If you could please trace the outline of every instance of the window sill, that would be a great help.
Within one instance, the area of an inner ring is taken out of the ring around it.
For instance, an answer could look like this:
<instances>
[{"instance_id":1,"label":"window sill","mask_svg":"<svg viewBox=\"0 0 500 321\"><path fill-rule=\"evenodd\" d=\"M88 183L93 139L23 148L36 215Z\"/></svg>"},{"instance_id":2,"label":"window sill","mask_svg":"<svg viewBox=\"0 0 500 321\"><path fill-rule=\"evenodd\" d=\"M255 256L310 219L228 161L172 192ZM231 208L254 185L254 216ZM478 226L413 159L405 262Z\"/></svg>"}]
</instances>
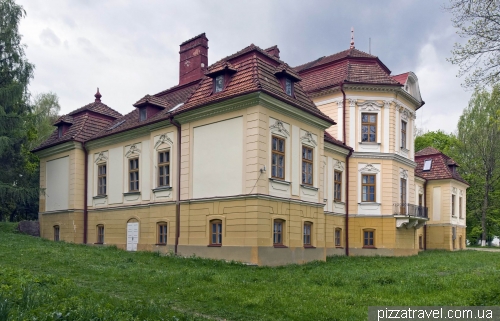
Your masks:
<instances>
[{"instance_id":1,"label":"window sill","mask_svg":"<svg viewBox=\"0 0 500 321\"><path fill-rule=\"evenodd\" d=\"M273 244L273 247L276 248L289 248L285 245Z\"/></svg>"},{"instance_id":2,"label":"window sill","mask_svg":"<svg viewBox=\"0 0 500 321\"><path fill-rule=\"evenodd\" d=\"M105 243L100 243L96 242L98 243L94 243L94 245L103 245Z\"/></svg>"},{"instance_id":3,"label":"window sill","mask_svg":"<svg viewBox=\"0 0 500 321\"><path fill-rule=\"evenodd\" d=\"M206 247L220 247L223 245L221 244L210 244Z\"/></svg>"},{"instance_id":4,"label":"window sill","mask_svg":"<svg viewBox=\"0 0 500 321\"><path fill-rule=\"evenodd\" d=\"M345 205L345 202L340 201L338 200L334 200L334 203L338 204Z\"/></svg>"},{"instance_id":5,"label":"window sill","mask_svg":"<svg viewBox=\"0 0 500 321\"><path fill-rule=\"evenodd\" d=\"M313 186L303 184L299 185L303 188L315 191L317 191L320 189Z\"/></svg>"},{"instance_id":6,"label":"window sill","mask_svg":"<svg viewBox=\"0 0 500 321\"><path fill-rule=\"evenodd\" d=\"M377 142L358 142L358 144L365 145L381 145L381 143Z\"/></svg>"},{"instance_id":7,"label":"window sill","mask_svg":"<svg viewBox=\"0 0 500 321\"><path fill-rule=\"evenodd\" d=\"M127 192L123 193L124 196L131 195L139 195L142 193L139 191L130 191L132 192Z\"/></svg>"},{"instance_id":8,"label":"window sill","mask_svg":"<svg viewBox=\"0 0 500 321\"><path fill-rule=\"evenodd\" d=\"M168 244L164 243L159 243L154 245L158 246L165 246Z\"/></svg>"},{"instance_id":9,"label":"window sill","mask_svg":"<svg viewBox=\"0 0 500 321\"><path fill-rule=\"evenodd\" d=\"M94 196L93 199L100 199L107 198L107 195L96 195L98 196Z\"/></svg>"},{"instance_id":10,"label":"window sill","mask_svg":"<svg viewBox=\"0 0 500 321\"><path fill-rule=\"evenodd\" d=\"M378 249L374 246L364 246L361 248L366 249Z\"/></svg>"},{"instance_id":11,"label":"window sill","mask_svg":"<svg viewBox=\"0 0 500 321\"><path fill-rule=\"evenodd\" d=\"M335 246L336 249L345 249L341 246Z\"/></svg>"},{"instance_id":12,"label":"window sill","mask_svg":"<svg viewBox=\"0 0 500 321\"><path fill-rule=\"evenodd\" d=\"M375 202L359 202L358 205L381 205L381 203Z\"/></svg>"},{"instance_id":13,"label":"window sill","mask_svg":"<svg viewBox=\"0 0 500 321\"><path fill-rule=\"evenodd\" d=\"M269 180L275 182L286 185L290 185L292 183L288 181L287 181L277 178L271 178L273 177L269 178Z\"/></svg>"},{"instance_id":14,"label":"window sill","mask_svg":"<svg viewBox=\"0 0 500 321\"><path fill-rule=\"evenodd\" d=\"M304 245L303 247L306 249L314 249L317 247L310 245Z\"/></svg>"},{"instance_id":15,"label":"window sill","mask_svg":"<svg viewBox=\"0 0 500 321\"><path fill-rule=\"evenodd\" d=\"M410 152L410 150L405 148L406 147L401 146L400 149L405 152L408 153Z\"/></svg>"},{"instance_id":16,"label":"window sill","mask_svg":"<svg viewBox=\"0 0 500 321\"><path fill-rule=\"evenodd\" d=\"M172 187L170 186L163 186L159 187L152 189L153 192L166 191L172 190Z\"/></svg>"}]
</instances>

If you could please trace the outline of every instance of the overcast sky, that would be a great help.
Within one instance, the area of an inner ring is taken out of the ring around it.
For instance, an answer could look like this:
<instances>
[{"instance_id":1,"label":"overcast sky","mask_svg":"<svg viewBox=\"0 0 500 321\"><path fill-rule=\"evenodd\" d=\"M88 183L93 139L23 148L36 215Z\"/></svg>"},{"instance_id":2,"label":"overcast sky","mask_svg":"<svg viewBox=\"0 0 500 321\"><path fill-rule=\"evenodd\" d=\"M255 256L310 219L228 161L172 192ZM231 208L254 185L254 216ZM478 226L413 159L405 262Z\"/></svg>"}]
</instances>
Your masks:
<instances>
[{"instance_id":1,"label":"overcast sky","mask_svg":"<svg viewBox=\"0 0 500 321\"><path fill-rule=\"evenodd\" d=\"M355 27L355 48L368 52L369 37L371 40L371 53L378 56L388 67L394 75L408 71L414 71L419 79L421 94L426 103L417 114L417 126L425 130L454 131L461 114L472 94L459 86L464 80L456 77L458 68L446 61L455 42L465 41L457 37L450 21L450 15L442 9L446 0L314 1L269 0L261 1L186 1L137 1L17 0L27 10L27 16L20 25L28 59L37 67L30 87L32 94L53 91L59 96L63 114L93 101L97 86L100 90L103 102L124 114L134 109L132 105L146 94L153 94L178 84L179 43L205 31L209 42L209 65L253 43L263 48L278 44L282 61L294 66L347 49L350 41L350 28Z\"/></svg>"}]
</instances>

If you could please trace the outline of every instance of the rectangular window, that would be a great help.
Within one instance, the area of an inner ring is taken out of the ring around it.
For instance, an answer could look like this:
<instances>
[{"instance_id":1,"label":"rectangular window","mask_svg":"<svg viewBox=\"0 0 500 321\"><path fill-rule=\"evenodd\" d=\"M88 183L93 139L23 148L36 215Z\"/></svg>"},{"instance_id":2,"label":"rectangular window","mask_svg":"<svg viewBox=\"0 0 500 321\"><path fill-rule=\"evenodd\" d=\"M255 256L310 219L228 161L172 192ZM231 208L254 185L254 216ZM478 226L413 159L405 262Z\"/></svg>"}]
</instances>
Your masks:
<instances>
[{"instance_id":1,"label":"rectangular window","mask_svg":"<svg viewBox=\"0 0 500 321\"><path fill-rule=\"evenodd\" d=\"M287 78L285 78L285 91L287 95L292 96L292 83L291 79Z\"/></svg>"},{"instance_id":2,"label":"rectangular window","mask_svg":"<svg viewBox=\"0 0 500 321\"><path fill-rule=\"evenodd\" d=\"M336 229L335 230L335 246L337 247L341 247L341 230L342 229L338 228Z\"/></svg>"},{"instance_id":3,"label":"rectangular window","mask_svg":"<svg viewBox=\"0 0 500 321\"><path fill-rule=\"evenodd\" d=\"M418 196L418 204L419 206L423 206L423 196L424 195L420 194Z\"/></svg>"},{"instance_id":4,"label":"rectangular window","mask_svg":"<svg viewBox=\"0 0 500 321\"><path fill-rule=\"evenodd\" d=\"M285 139L280 138L272 135L272 165L271 172L273 178L285 179Z\"/></svg>"},{"instance_id":5,"label":"rectangular window","mask_svg":"<svg viewBox=\"0 0 500 321\"><path fill-rule=\"evenodd\" d=\"M377 142L377 114L372 114L362 113L362 142Z\"/></svg>"},{"instance_id":6,"label":"rectangular window","mask_svg":"<svg viewBox=\"0 0 500 321\"><path fill-rule=\"evenodd\" d=\"M222 245L222 221L220 220L215 220L211 221L211 245L215 245L219 246Z\"/></svg>"},{"instance_id":7,"label":"rectangular window","mask_svg":"<svg viewBox=\"0 0 500 321\"><path fill-rule=\"evenodd\" d=\"M60 237L60 228L57 224L55 227L54 225L54 241L59 241Z\"/></svg>"},{"instance_id":8,"label":"rectangular window","mask_svg":"<svg viewBox=\"0 0 500 321\"><path fill-rule=\"evenodd\" d=\"M283 228L284 222L281 220L274 220L273 235L273 244L276 245L283 245Z\"/></svg>"},{"instance_id":9,"label":"rectangular window","mask_svg":"<svg viewBox=\"0 0 500 321\"><path fill-rule=\"evenodd\" d=\"M158 223L158 244L165 245L167 244L167 224L165 223Z\"/></svg>"},{"instance_id":10,"label":"rectangular window","mask_svg":"<svg viewBox=\"0 0 500 321\"><path fill-rule=\"evenodd\" d=\"M143 121L147 119L147 110L144 106L143 108L140 108L140 121Z\"/></svg>"},{"instance_id":11,"label":"rectangular window","mask_svg":"<svg viewBox=\"0 0 500 321\"><path fill-rule=\"evenodd\" d=\"M419 249L423 249L423 237L421 234L419 237Z\"/></svg>"},{"instance_id":12,"label":"rectangular window","mask_svg":"<svg viewBox=\"0 0 500 321\"><path fill-rule=\"evenodd\" d=\"M130 192L135 191L139 191L139 160L140 159L136 158L134 159L130 159L129 162L129 190Z\"/></svg>"},{"instance_id":13,"label":"rectangular window","mask_svg":"<svg viewBox=\"0 0 500 321\"><path fill-rule=\"evenodd\" d=\"M401 148L407 149L406 148L406 141L407 123L405 121L401 121Z\"/></svg>"},{"instance_id":14,"label":"rectangular window","mask_svg":"<svg viewBox=\"0 0 500 321\"><path fill-rule=\"evenodd\" d=\"M364 240L363 247L373 247L375 246L374 239L374 231L363 231L364 236Z\"/></svg>"},{"instance_id":15,"label":"rectangular window","mask_svg":"<svg viewBox=\"0 0 500 321\"><path fill-rule=\"evenodd\" d=\"M63 135L63 127L61 124L58 128L58 138L61 138Z\"/></svg>"},{"instance_id":16,"label":"rectangular window","mask_svg":"<svg viewBox=\"0 0 500 321\"><path fill-rule=\"evenodd\" d=\"M170 186L169 174L170 172L170 151L162 151L158 153L158 185L159 187L166 186Z\"/></svg>"},{"instance_id":17,"label":"rectangular window","mask_svg":"<svg viewBox=\"0 0 500 321\"><path fill-rule=\"evenodd\" d=\"M302 184L309 185L313 185L313 149L305 146L302 146Z\"/></svg>"},{"instance_id":18,"label":"rectangular window","mask_svg":"<svg viewBox=\"0 0 500 321\"><path fill-rule=\"evenodd\" d=\"M455 217L455 195L452 195L451 206L451 213L452 217Z\"/></svg>"},{"instance_id":19,"label":"rectangular window","mask_svg":"<svg viewBox=\"0 0 500 321\"><path fill-rule=\"evenodd\" d=\"M407 214L406 207L407 209L407 180L403 178L401 178L400 181L400 214L405 215Z\"/></svg>"},{"instance_id":20,"label":"rectangular window","mask_svg":"<svg viewBox=\"0 0 500 321\"><path fill-rule=\"evenodd\" d=\"M100 244L104 244L104 226L102 225L98 225L97 228L97 243Z\"/></svg>"},{"instance_id":21,"label":"rectangular window","mask_svg":"<svg viewBox=\"0 0 500 321\"><path fill-rule=\"evenodd\" d=\"M363 174L362 177L362 202L375 202L376 200L376 178L375 174Z\"/></svg>"},{"instance_id":22,"label":"rectangular window","mask_svg":"<svg viewBox=\"0 0 500 321\"><path fill-rule=\"evenodd\" d=\"M458 203L459 209L459 218L463 219L461 218L463 218L462 209L462 197L459 197L459 205Z\"/></svg>"},{"instance_id":23,"label":"rectangular window","mask_svg":"<svg viewBox=\"0 0 500 321\"><path fill-rule=\"evenodd\" d=\"M107 183L106 180L107 170L107 166L105 165L99 165L98 168L98 195L106 195L106 187Z\"/></svg>"},{"instance_id":24,"label":"rectangular window","mask_svg":"<svg viewBox=\"0 0 500 321\"><path fill-rule=\"evenodd\" d=\"M432 159L428 159L430 160L425 160L424 162L423 171L430 171L431 169L432 163Z\"/></svg>"},{"instance_id":25,"label":"rectangular window","mask_svg":"<svg viewBox=\"0 0 500 321\"><path fill-rule=\"evenodd\" d=\"M220 92L223 90L224 86L224 75L220 75L216 77L214 81L215 83L215 93Z\"/></svg>"},{"instance_id":26,"label":"rectangular window","mask_svg":"<svg viewBox=\"0 0 500 321\"><path fill-rule=\"evenodd\" d=\"M342 180L342 172L338 171L334 171L334 201L339 202L341 201Z\"/></svg>"},{"instance_id":27,"label":"rectangular window","mask_svg":"<svg viewBox=\"0 0 500 321\"><path fill-rule=\"evenodd\" d=\"M304 223L304 227L303 240L304 246L311 246L311 237L312 223L308 222L306 222Z\"/></svg>"}]
</instances>

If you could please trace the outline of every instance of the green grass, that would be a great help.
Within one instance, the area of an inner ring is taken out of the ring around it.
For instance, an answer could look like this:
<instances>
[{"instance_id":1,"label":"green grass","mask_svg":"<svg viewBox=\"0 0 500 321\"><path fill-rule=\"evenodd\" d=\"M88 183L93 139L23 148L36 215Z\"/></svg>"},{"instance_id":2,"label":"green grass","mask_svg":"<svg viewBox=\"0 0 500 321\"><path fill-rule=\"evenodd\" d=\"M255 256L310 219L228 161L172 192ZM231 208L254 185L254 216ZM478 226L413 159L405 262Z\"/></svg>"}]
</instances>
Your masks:
<instances>
[{"instance_id":1,"label":"green grass","mask_svg":"<svg viewBox=\"0 0 500 321\"><path fill-rule=\"evenodd\" d=\"M469 251L452 252L429 251L413 257L332 257L327 261L273 268L251 266L197 258L160 257L154 253L144 252L130 253L111 247L94 247L49 241L15 233L13 224L0 223L0 320L193 320L216 319L241 320L366 320L368 306L395 305L500 305L500 253Z\"/></svg>"}]
</instances>

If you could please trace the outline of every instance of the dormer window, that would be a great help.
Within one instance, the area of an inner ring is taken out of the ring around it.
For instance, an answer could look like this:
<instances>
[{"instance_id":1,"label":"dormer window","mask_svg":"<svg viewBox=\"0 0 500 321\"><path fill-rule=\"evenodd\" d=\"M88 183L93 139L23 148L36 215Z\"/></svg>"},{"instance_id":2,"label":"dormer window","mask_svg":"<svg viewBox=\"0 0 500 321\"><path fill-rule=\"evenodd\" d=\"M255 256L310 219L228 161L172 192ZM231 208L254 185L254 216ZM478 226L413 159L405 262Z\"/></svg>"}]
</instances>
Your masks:
<instances>
[{"instance_id":1,"label":"dormer window","mask_svg":"<svg viewBox=\"0 0 500 321\"><path fill-rule=\"evenodd\" d=\"M429 159L424 161L423 171L430 171L431 169L432 163L432 159Z\"/></svg>"},{"instance_id":2,"label":"dormer window","mask_svg":"<svg viewBox=\"0 0 500 321\"><path fill-rule=\"evenodd\" d=\"M293 92L293 87L292 82L290 78L286 77L285 80L285 91L287 95L292 96Z\"/></svg>"},{"instance_id":3,"label":"dormer window","mask_svg":"<svg viewBox=\"0 0 500 321\"><path fill-rule=\"evenodd\" d=\"M58 138L61 138L63 135L63 126L61 125L59 126L58 127Z\"/></svg>"},{"instance_id":4,"label":"dormer window","mask_svg":"<svg viewBox=\"0 0 500 321\"><path fill-rule=\"evenodd\" d=\"M224 87L224 75L220 75L216 77L215 76L214 85L215 87L214 92L217 93L222 91Z\"/></svg>"},{"instance_id":5,"label":"dormer window","mask_svg":"<svg viewBox=\"0 0 500 321\"><path fill-rule=\"evenodd\" d=\"M143 121L147 119L147 109L145 108L140 108L140 121Z\"/></svg>"}]
</instances>

